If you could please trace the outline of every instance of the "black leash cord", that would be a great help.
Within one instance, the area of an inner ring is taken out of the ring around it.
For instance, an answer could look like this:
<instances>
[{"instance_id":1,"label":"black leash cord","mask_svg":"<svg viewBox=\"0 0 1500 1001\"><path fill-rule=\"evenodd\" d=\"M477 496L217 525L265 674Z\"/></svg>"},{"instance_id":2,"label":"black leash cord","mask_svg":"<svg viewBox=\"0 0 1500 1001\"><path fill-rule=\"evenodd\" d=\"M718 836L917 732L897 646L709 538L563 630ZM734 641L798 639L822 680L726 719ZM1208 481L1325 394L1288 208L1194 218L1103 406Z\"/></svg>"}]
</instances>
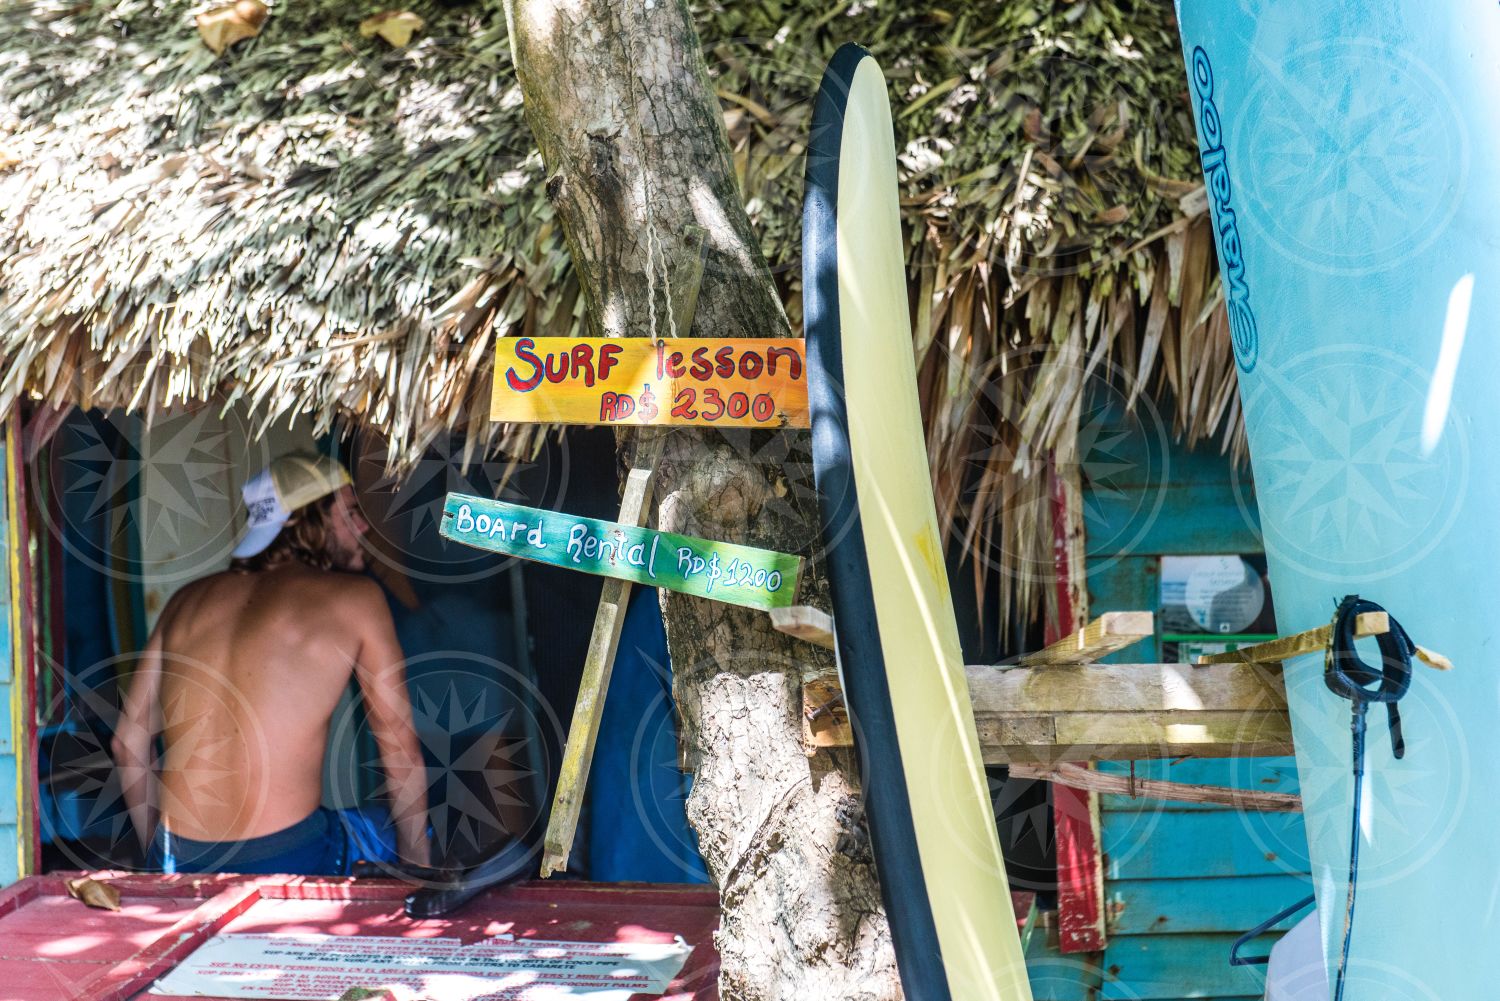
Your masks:
<instances>
[{"instance_id":1,"label":"black leash cord","mask_svg":"<svg viewBox=\"0 0 1500 1001\"><path fill-rule=\"evenodd\" d=\"M1229 965L1233 967L1259 965L1267 965L1270 959L1269 955L1247 956L1238 955L1241 949L1286 919L1313 905L1316 900L1314 894L1309 896L1288 907L1260 923L1242 935L1231 945Z\"/></svg>"},{"instance_id":2,"label":"black leash cord","mask_svg":"<svg viewBox=\"0 0 1500 1001\"><path fill-rule=\"evenodd\" d=\"M1359 613L1384 611L1379 605L1350 594L1339 603L1331 625L1331 640L1325 658L1325 683L1332 692L1351 701L1352 768L1355 787L1351 821L1351 850L1341 952L1333 1001L1342 1001L1351 940L1356 896L1365 762L1367 709L1372 702L1386 704L1394 758L1401 759L1405 752L1398 702L1409 691L1415 646L1395 618L1389 618L1389 631L1376 637L1382 662L1379 671L1362 661L1355 650L1355 627ZM1240 956L1241 949L1285 919L1314 904L1315 898L1310 896L1276 914L1238 938L1230 949L1230 966L1263 965L1269 962L1269 956Z\"/></svg>"},{"instance_id":3,"label":"black leash cord","mask_svg":"<svg viewBox=\"0 0 1500 1001\"><path fill-rule=\"evenodd\" d=\"M1394 757L1401 760L1405 752L1398 702L1407 693L1412 679L1412 656L1416 647L1395 618L1389 618L1389 631L1376 637L1382 662L1378 671L1360 659L1355 648L1355 626L1358 614L1384 611L1378 604L1349 594L1339 604L1331 625L1332 636L1325 659L1325 685L1335 694L1350 700L1354 794L1351 816L1351 848L1341 953L1334 992L1334 1001L1342 1001L1352 935L1357 886L1366 745L1367 708L1372 703L1385 703Z\"/></svg>"}]
</instances>

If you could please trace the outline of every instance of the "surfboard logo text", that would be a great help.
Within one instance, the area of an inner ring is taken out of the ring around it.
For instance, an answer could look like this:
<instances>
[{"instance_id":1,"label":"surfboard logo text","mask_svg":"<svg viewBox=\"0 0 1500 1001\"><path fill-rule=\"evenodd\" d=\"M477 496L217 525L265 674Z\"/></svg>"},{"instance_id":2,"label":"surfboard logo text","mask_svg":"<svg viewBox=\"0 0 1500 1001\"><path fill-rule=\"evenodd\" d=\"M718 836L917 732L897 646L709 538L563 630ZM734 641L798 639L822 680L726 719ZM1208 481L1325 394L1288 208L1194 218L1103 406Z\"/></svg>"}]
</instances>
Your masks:
<instances>
[{"instance_id":1,"label":"surfboard logo text","mask_svg":"<svg viewBox=\"0 0 1500 1001\"><path fill-rule=\"evenodd\" d=\"M1214 207L1216 237L1233 348L1238 367L1246 373L1254 369L1258 357L1258 332L1251 304L1242 245L1232 204L1232 187L1223 140L1222 121L1213 98L1214 82L1211 63L1205 50L1200 46L1194 48L1191 69L1192 82L1199 99L1200 155L1207 188Z\"/></svg>"}]
</instances>

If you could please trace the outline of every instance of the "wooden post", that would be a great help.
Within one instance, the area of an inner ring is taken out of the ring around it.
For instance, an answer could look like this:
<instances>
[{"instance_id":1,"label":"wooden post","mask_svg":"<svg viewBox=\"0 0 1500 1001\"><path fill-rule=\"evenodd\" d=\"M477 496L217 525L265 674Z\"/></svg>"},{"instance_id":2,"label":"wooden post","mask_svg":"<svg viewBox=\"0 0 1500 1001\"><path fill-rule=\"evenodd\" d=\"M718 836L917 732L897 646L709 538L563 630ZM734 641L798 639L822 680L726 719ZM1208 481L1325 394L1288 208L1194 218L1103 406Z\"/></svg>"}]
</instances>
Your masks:
<instances>
[{"instance_id":1,"label":"wooden post","mask_svg":"<svg viewBox=\"0 0 1500 1001\"><path fill-rule=\"evenodd\" d=\"M605 578L587 656L548 821L540 872L544 879L559 870L566 870L579 818L621 629L633 586L629 580ZM661 436L654 434L641 438L633 465L627 478L618 521L631 526L642 526L648 517L656 465L661 453Z\"/></svg>"},{"instance_id":2,"label":"wooden post","mask_svg":"<svg viewBox=\"0 0 1500 1001\"><path fill-rule=\"evenodd\" d=\"M15 789L6 791L15 797L17 873L21 878L37 872L40 849L36 798L38 791L36 768L38 750L35 699L35 660L33 653L30 565L25 491L23 477L25 464L20 433L21 418L19 405L15 406L5 422L4 443L5 488L5 552L7 615L4 627L7 633L6 662L0 670L0 680L10 677L11 742L15 761Z\"/></svg>"},{"instance_id":3,"label":"wooden post","mask_svg":"<svg viewBox=\"0 0 1500 1001\"><path fill-rule=\"evenodd\" d=\"M1281 669L1265 665L1235 664L1197 668L1189 665L1142 663L999 668L980 664L965 667L983 759L986 764L1051 765L1066 761L1128 761L1159 758L1288 756L1294 750ZM853 746L836 674L824 673L803 680L803 705L808 748Z\"/></svg>"},{"instance_id":4,"label":"wooden post","mask_svg":"<svg viewBox=\"0 0 1500 1001\"><path fill-rule=\"evenodd\" d=\"M1054 784L1052 788L1057 856L1060 949L1063 953L1102 952L1106 944L1098 794L1072 787ZM1083 581L1084 534L1077 463L1065 463L1060 470L1055 460L1049 460L1048 471L1052 487L1055 590L1057 598L1057 620L1049 624L1048 647L1081 628L1087 617L1087 591L1081 584L1075 587L1074 580Z\"/></svg>"}]
</instances>

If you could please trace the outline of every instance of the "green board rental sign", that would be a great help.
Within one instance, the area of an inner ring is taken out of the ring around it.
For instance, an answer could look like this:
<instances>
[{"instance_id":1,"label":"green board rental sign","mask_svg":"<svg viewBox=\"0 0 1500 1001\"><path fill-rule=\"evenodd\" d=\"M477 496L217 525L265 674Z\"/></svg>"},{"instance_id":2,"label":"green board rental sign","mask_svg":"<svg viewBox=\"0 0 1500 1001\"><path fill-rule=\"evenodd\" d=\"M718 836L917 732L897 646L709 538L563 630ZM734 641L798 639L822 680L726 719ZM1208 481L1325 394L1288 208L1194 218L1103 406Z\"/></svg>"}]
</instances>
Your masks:
<instances>
[{"instance_id":1,"label":"green board rental sign","mask_svg":"<svg viewBox=\"0 0 1500 1001\"><path fill-rule=\"evenodd\" d=\"M440 534L459 543L552 565L759 609L786 607L795 604L801 559L788 554L536 509L464 494L449 493L445 505Z\"/></svg>"}]
</instances>

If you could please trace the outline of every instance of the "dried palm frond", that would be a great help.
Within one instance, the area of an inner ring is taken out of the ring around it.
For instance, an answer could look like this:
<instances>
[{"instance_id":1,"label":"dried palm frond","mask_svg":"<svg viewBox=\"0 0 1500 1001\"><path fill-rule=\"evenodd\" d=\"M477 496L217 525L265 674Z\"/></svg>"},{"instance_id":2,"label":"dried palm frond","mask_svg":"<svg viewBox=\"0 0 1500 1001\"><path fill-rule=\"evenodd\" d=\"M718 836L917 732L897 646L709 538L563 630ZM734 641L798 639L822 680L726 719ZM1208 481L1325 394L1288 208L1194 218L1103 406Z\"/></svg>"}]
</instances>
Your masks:
<instances>
[{"instance_id":1,"label":"dried palm frond","mask_svg":"<svg viewBox=\"0 0 1500 1001\"><path fill-rule=\"evenodd\" d=\"M21 0L0 6L0 126L8 169L0 170L0 408L25 392L50 402L158 411L182 402L246 400L269 422L293 412L313 413L322 429L350 416L386 434L395 464L412 464L439 434L467 433L466 455L526 445L532 432L485 421L494 337L578 333L583 306L522 111L500 2L416 4L402 14L425 27L401 49L361 33L378 4L278 3L256 38L214 57L192 26L201 6L169 0ZM889 74L900 159L914 329L940 514L953 534L1002 571L1002 606L1036 610L1051 547L1046 462L1083 461L1076 440L1098 386L1116 387L1134 408L1148 402L1189 442L1220 433L1225 449L1240 441L1234 379L1171 6L1159 3L956 2L938 10L858 3L828 8L762 1L695 7L746 204L794 323L800 322L800 173L813 96L828 56L845 39L865 41Z\"/></svg>"}]
</instances>

